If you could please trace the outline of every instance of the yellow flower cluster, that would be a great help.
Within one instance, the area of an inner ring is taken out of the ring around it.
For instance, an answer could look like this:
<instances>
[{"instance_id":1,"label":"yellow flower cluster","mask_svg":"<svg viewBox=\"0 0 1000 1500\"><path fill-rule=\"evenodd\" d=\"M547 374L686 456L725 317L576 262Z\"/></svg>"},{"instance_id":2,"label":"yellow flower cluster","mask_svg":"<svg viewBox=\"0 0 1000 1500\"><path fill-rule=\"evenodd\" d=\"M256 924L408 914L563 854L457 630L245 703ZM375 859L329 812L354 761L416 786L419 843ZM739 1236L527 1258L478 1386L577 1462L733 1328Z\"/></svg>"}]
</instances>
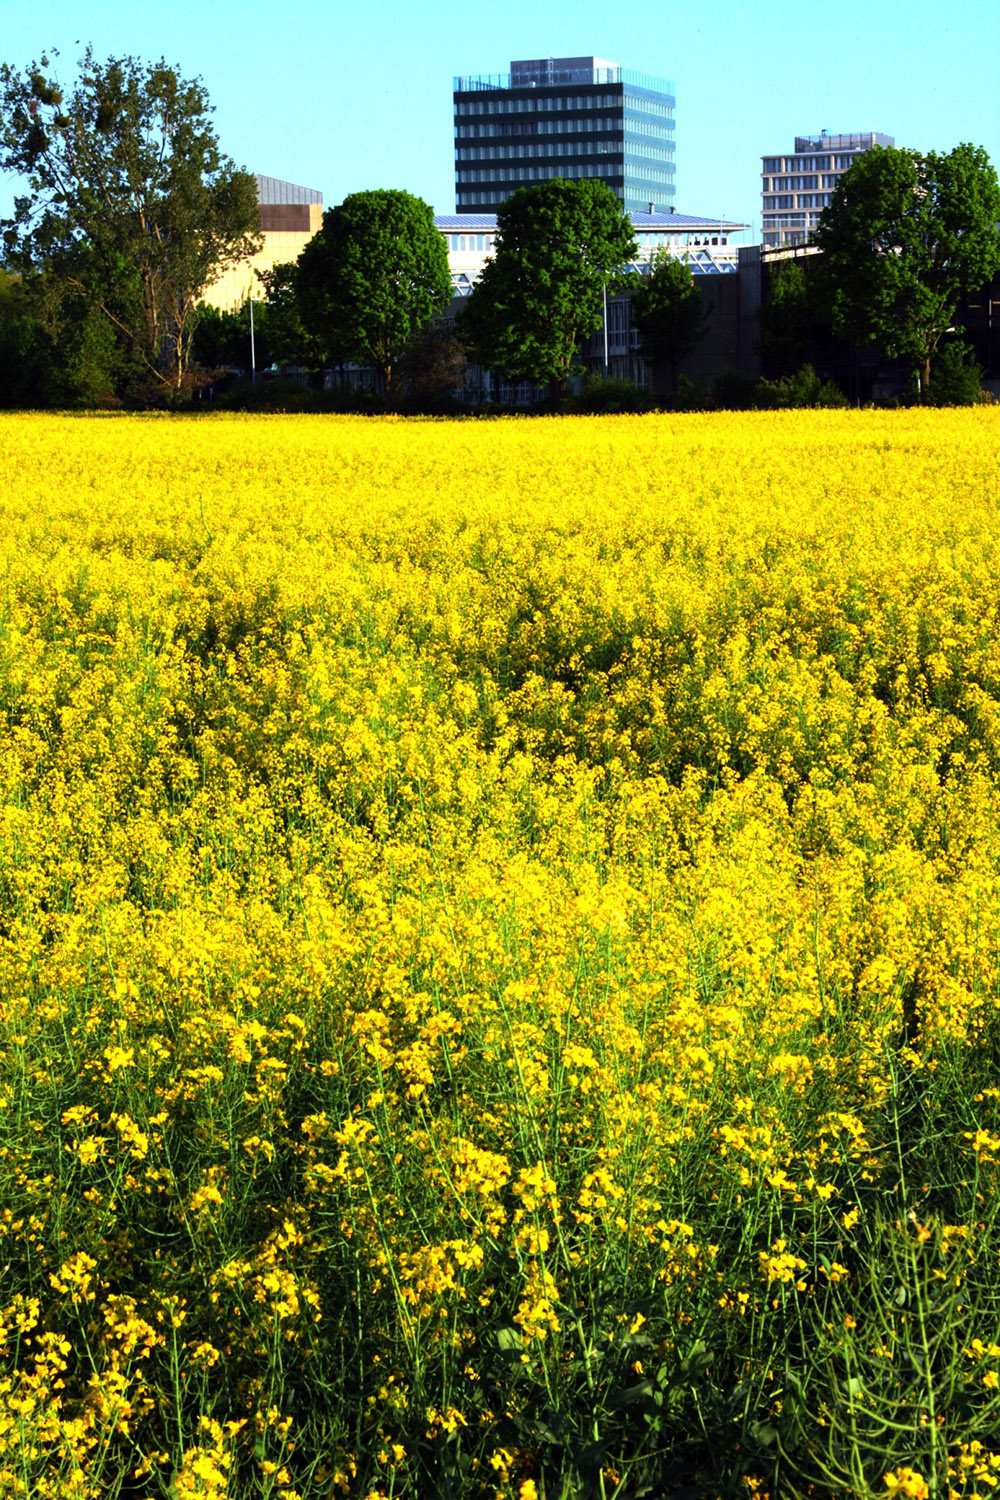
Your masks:
<instances>
[{"instance_id":1,"label":"yellow flower cluster","mask_svg":"<svg viewBox=\"0 0 1000 1500\"><path fill-rule=\"evenodd\" d=\"M0 1495L282 1497L521 1496L615 1492L782 1493L781 1451L791 1492L917 1495L986 1493L995 1485L1000 1316L991 1300L1000 1182L1000 467L1000 416L987 406L966 411L834 412L461 422L337 419L4 416L0 430Z\"/></svg>"}]
</instances>

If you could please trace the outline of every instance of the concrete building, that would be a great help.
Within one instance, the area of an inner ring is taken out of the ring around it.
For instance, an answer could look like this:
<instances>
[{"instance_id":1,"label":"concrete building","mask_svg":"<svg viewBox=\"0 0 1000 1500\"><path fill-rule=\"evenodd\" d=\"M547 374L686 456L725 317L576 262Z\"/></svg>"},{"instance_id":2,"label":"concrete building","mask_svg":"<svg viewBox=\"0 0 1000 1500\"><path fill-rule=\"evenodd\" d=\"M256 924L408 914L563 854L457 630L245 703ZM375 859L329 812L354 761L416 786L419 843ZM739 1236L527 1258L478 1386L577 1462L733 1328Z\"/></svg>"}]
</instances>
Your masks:
<instances>
[{"instance_id":1,"label":"concrete building","mask_svg":"<svg viewBox=\"0 0 1000 1500\"><path fill-rule=\"evenodd\" d=\"M488 214L520 186L553 178L599 178L607 183L627 212L669 210L675 197L675 102L673 85L666 80L629 70L600 58L589 56L511 62L510 74L459 76L453 82L457 213Z\"/></svg>"},{"instance_id":2,"label":"concrete building","mask_svg":"<svg viewBox=\"0 0 1000 1500\"><path fill-rule=\"evenodd\" d=\"M224 311L239 307L250 295L261 296L262 287L255 273L270 269L277 264L296 261L304 246L322 226L323 200L321 192L255 173L264 244L258 254L229 268L206 292L203 301Z\"/></svg>"},{"instance_id":3,"label":"concrete building","mask_svg":"<svg viewBox=\"0 0 1000 1500\"><path fill-rule=\"evenodd\" d=\"M765 249L806 244L818 221L820 213L829 203L838 180L860 154L875 145L892 146L895 138L880 133L831 135L824 131L818 136L795 138L793 154L762 157L762 241Z\"/></svg>"}]
</instances>

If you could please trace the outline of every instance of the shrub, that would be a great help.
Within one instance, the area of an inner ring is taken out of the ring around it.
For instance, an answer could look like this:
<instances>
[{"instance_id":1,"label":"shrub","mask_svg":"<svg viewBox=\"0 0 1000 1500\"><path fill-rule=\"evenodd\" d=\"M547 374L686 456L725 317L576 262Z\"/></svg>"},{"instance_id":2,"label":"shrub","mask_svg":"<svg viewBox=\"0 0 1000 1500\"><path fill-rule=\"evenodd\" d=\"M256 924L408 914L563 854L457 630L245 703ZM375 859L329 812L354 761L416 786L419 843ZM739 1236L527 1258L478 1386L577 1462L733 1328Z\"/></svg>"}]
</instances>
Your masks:
<instances>
[{"instance_id":1,"label":"shrub","mask_svg":"<svg viewBox=\"0 0 1000 1500\"><path fill-rule=\"evenodd\" d=\"M984 400L982 381L983 370L976 360L973 350L959 339L953 339L943 346L934 364L928 395L929 403L936 406L962 406L978 404Z\"/></svg>"}]
</instances>

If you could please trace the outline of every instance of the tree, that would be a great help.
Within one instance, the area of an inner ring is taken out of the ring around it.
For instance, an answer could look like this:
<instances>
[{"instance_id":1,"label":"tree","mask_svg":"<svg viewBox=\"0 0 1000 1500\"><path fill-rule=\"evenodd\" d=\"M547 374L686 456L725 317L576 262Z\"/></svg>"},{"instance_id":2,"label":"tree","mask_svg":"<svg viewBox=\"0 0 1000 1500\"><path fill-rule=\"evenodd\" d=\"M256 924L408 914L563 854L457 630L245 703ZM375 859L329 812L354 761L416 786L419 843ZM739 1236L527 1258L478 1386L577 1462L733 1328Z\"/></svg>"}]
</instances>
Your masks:
<instances>
[{"instance_id":1,"label":"tree","mask_svg":"<svg viewBox=\"0 0 1000 1500\"><path fill-rule=\"evenodd\" d=\"M206 91L199 81L184 81L163 61L149 65L129 57L98 62L89 46L80 60L78 80L68 99L51 76L46 56L22 73L7 64L0 66L0 168L27 176L30 192L16 199L14 218L3 222L4 260L10 268L24 272L45 270L101 312L154 386L178 389L187 367L198 302L206 287L227 267L260 249L260 218L253 178L220 153Z\"/></svg>"},{"instance_id":2,"label":"tree","mask_svg":"<svg viewBox=\"0 0 1000 1500\"><path fill-rule=\"evenodd\" d=\"M495 252L475 284L461 325L478 362L511 378L552 382L559 391L564 387L580 340L601 325L605 287L612 291L622 279L624 266L638 252L632 227L610 189L599 179L564 180L556 178L518 189L498 210Z\"/></svg>"},{"instance_id":3,"label":"tree","mask_svg":"<svg viewBox=\"0 0 1000 1500\"><path fill-rule=\"evenodd\" d=\"M314 388L321 387L324 370L329 362L329 356L325 346L304 328L297 293L297 268L295 262L284 262L257 273L266 295L261 310L273 361L279 365L300 367L306 371Z\"/></svg>"},{"instance_id":4,"label":"tree","mask_svg":"<svg viewBox=\"0 0 1000 1500\"><path fill-rule=\"evenodd\" d=\"M459 404L455 393L464 387L466 376L466 356L464 346L449 323L440 321L425 326L414 336L399 362L399 395L403 409L427 413L449 413Z\"/></svg>"},{"instance_id":5,"label":"tree","mask_svg":"<svg viewBox=\"0 0 1000 1500\"><path fill-rule=\"evenodd\" d=\"M651 363L666 363L670 371L670 389L676 389L678 363L693 353L708 331L708 321L711 308L705 306L689 265L669 253L664 246L651 257L648 274L637 283L632 295L633 320L640 334L640 350L644 358Z\"/></svg>"},{"instance_id":6,"label":"tree","mask_svg":"<svg viewBox=\"0 0 1000 1500\"><path fill-rule=\"evenodd\" d=\"M0 407L67 407L114 404L116 385L127 385L128 371L113 329L101 313L50 275L36 272L26 278L0 269Z\"/></svg>"},{"instance_id":7,"label":"tree","mask_svg":"<svg viewBox=\"0 0 1000 1500\"><path fill-rule=\"evenodd\" d=\"M251 365L251 305L248 299L233 308L223 309L203 304L199 311L192 342L192 362L200 370L216 372L225 369L249 372ZM266 303L260 301L254 314L253 336L255 367L266 370L274 360Z\"/></svg>"},{"instance_id":8,"label":"tree","mask_svg":"<svg viewBox=\"0 0 1000 1500\"><path fill-rule=\"evenodd\" d=\"M944 334L949 330L960 294L988 282L1000 266L1000 185L984 149L963 143L946 155L875 146L860 155L838 182L831 203L822 213L814 238L824 255L823 273L835 332L860 344L874 345L889 357L909 359L920 374L924 392L929 386L931 364Z\"/></svg>"},{"instance_id":9,"label":"tree","mask_svg":"<svg viewBox=\"0 0 1000 1500\"><path fill-rule=\"evenodd\" d=\"M959 339L949 339L942 347L935 362L928 395L931 404L939 406L976 405L985 399L982 387L983 368L976 359L973 349Z\"/></svg>"},{"instance_id":10,"label":"tree","mask_svg":"<svg viewBox=\"0 0 1000 1500\"><path fill-rule=\"evenodd\" d=\"M780 260L772 267L766 294L757 311L760 333L759 349L765 368L769 373L781 376L790 375L808 360L814 342L817 315L813 305L815 297L803 260L798 259Z\"/></svg>"},{"instance_id":11,"label":"tree","mask_svg":"<svg viewBox=\"0 0 1000 1500\"><path fill-rule=\"evenodd\" d=\"M296 282L298 306L305 331L325 346L333 359L376 368L387 390L391 388L394 362L418 329L446 305L452 292L445 241L434 225L431 206L402 190L375 190L352 194L324 214L321 230L305 246L299 258Z\"/></svg>"}]
</instances>

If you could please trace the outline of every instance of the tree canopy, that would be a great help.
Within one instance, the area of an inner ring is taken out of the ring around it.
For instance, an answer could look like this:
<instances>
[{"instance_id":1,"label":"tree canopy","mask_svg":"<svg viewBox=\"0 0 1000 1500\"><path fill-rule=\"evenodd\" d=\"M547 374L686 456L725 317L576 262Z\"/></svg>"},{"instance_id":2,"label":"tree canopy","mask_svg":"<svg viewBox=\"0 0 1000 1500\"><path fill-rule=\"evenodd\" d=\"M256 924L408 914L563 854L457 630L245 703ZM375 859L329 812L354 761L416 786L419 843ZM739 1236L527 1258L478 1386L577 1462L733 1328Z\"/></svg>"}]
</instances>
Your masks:
<instances>
[{"instance_id":1,"label":"tree canopy","mask_svg":"<svg viewBox=\"0 0 1000 1500\"><path fill-rule=\"evenodd\" d=\"M989 281L1000 265L1000 185L984 149L963 143L948 153L921 153L878 145L860 155L838 182L831 203L821 215L814 239L823 252L823 273L835 332L860 344L874 345L889 357L908 359L920 373L924 390L929 386L931 362L952 322L961 293Z\"/></svg>"},{"instance_id":2,"label":"tree canopy","mask_svg":"<svg viewBox=\"0 0 1000 1500\"><path fill-rule=\"evenodd\" d=\"M57 85L47 56L23 71L0 64L0 168L26 176L29 191L16 199L14 217L1 223L6 266L24 273L44 271L101 311L147 380L161 387L179 387L186 370L197 305L206 287L227 267L260 248L260 221L254 179L222 155L210 118L211 106L201 81L185 81L163 61L149 65L129 56L99 61L89 46L80 60L77 81L68 95Z\"/></svg>"},{"instance_id":3,"label":"tree canopy","mask_svg":"<svg viewBox=\"0 0 1000 1500\"><path fill-rule=\"evenodd\" d=\"M563 387L580 341L601 325L605 287L613 290L637 247L632 226L611 190L598 179L565 180L557 178L520 188L498 208L496 251L473 288L462 326L480 363L513 379L533 379Z\"/></svg>"},{"instance_id":4,"label":"tree canopy","mask_svg":"<svg viewBox=\"0 0 1000 1500\"><path fill-rule=\"evenodd\" d=\"M661 247L652 256L647 275L638 280L632 295L633 319L640 336L640 351L647 361L668 365L672 387L676 386L677 364L693 353L708 331L709 312L696 285L690 266Z\"/></svg>"},{"instance_id":5,"label":"tree canopy","mask_svg":"<svg viewBox=\"0 0 1000 1500\"><path fill-rule=\"evenodd\" d=\"M452 291L446 246L433 221L433 211L427 203L403 190L377 190L354 193L324 214L321 230L306 244L298 260L297 299L304 330L328 349L332 358L375 367L389 389L395 360L420 327L447 304Z\"/></svg>"},{"instance_id":6,"label":"tree canopy","mask_svg":"<svg viewBox=\"0 0 1000 1500\"><path fill-rule=\"evenodd\" d=\"M767 373L780 377L791 375L808 360L815 338L818 325L822 326L824 314L816 309L815 276L810 276L810 263L820 260L817 256L780 260L771 265L766 293L756 312L760 331L759 350Z\"/></svg>"}]
</instances>

